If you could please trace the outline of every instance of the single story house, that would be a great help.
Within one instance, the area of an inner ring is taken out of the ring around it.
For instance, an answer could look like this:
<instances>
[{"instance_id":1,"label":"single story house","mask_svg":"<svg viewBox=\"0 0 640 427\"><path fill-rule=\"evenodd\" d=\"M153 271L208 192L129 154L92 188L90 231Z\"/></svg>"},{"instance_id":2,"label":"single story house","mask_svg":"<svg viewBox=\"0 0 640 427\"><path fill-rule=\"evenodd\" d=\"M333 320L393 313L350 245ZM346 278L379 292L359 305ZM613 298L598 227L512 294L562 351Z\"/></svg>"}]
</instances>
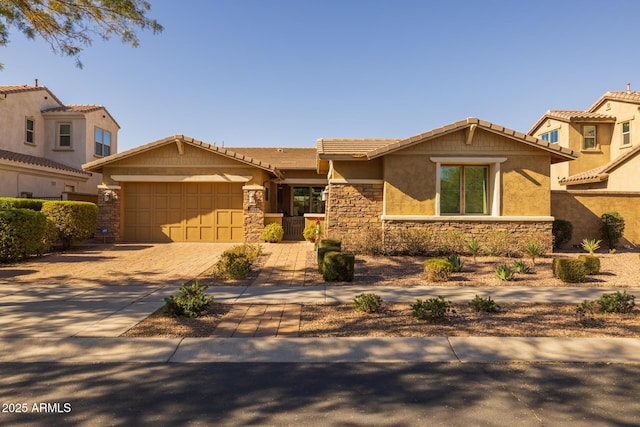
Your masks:
<instances>
[{"instance_id":1,"label":"single story house","mask_svg":"<svg viewBox=\"0 0 640 427\"><path fill-rule=\"evenodd\" d=\"M264 224L275 221L282 222L287 230L294 223L297 231L288 235L298 239L305 223L321 218L325 232L346 239L364 229L390 230L413 227L458 229L471 234L480 234L497 225L503 230L517 234L544 233L551 240L550 165L578 158L572 150L475 118L470 118L405 139L319 139L316 149L296 148L224 148L179 135L167 138L85 164L84 170L101 173L99 229L106 228L107 236L117 241L159 242L169 241L257 242Z\"/></svg>"}]
</instances>

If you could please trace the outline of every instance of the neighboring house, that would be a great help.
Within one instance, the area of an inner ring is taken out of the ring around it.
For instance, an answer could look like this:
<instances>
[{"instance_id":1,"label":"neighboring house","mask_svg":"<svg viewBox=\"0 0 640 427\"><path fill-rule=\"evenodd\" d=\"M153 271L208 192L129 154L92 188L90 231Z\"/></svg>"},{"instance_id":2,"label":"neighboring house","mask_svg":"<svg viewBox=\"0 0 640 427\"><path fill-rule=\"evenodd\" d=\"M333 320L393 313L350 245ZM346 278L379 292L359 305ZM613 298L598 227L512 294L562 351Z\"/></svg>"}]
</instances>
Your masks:
<instances>
[{"instance_id":1,"label":"neighboring house","mask_svg":"<svg viewBox=\"0 0 640 427\"><path fill-rule=\"evenodd\" d=\"M626 224L624 244L640 245L640 217L637 210L640 205L640 92L628 90L620 92L607 92L586 110L549 110L529 130L529 134L580 153L580 158L574 161L553 166L551 183L552 193L552 216L572 222L574 229L572 244L576 244L585 238L599 238L600 216L605 212L616 211L622 215Z\"/></svg>"},{"instance_id":2,"label":"neighboring house","mask_svg":"<svg viewBox=\"0 0 640 427\"><path fill-rule=\"evenodd\" d=\"M284 225L287 240L301 240L305 221L313 221L324 214L322 191L327 184L326 176L316 173L316 150L312 148L256 148L240 147L228 148L212 145L180 135L176 135L85 164L85 170L103 175L103 183L100 187L98 229L106 228L106 237L118 241L151 242L185 241L226 242L258 241L265 223L279 222Z\"/></svg>"},{"instance_id":3,"label":"neighboring house","mask_svg":"<svg viewBox=\"0 0 640 427\"><path fill-rule=\"evenodd\" d=\"M0 86L0 196L19 197L56 197L95 201L97 194L97 186L102 181L100 176L82 170L82 164L115 153L117 149L117 134L119 126L106 109L99 105L64 105L48 88L36 85Z\"/></svg>"},{"instance_id":4,"label":"neighboring house","mask_svg":"<svg viewBox=\"0 0 640 427\"><path fill-rule=\"evenodd\" d=\"M316 149L220 147L178 135L157 141L83 165L85 170L102 174L99 226L108 229L107 237L119 241L159 242L168 241L257 242L265 223L280 221L286 228L297 227L296 232L289 232L289 238L301 239L303 224L321 217L325 231L336 237L347 237L366 229L389 230L411 227L458 229L471 234L480 234L495 228L521 236L543 232L551 242L550 165L577 158L571 150L483 121L471 118L408 139L319 139Z\"/></svg>"}]
</instances>

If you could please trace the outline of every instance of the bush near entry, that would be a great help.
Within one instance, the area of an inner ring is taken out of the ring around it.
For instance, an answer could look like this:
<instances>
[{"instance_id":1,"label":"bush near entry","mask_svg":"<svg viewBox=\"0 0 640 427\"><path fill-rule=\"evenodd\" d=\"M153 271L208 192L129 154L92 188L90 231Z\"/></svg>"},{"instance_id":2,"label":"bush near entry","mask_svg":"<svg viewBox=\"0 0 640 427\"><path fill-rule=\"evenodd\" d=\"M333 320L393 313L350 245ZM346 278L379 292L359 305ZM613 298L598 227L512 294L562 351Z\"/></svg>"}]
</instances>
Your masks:
<instances>
[{"instance_id":1,"label":"bush near entry","mask_svg":"<svg viewBox=\"0 0 640 427\"><path fill-rule=\"evenodd\" d=\"M75 242L85 240L93 237L95 233L98 212L98 208L94 203L70 201L45 201L42 206L41 212L53 220L58 237L62 244L63 249L69 248Z\"/></svg>"},{"instance_id":2,"label":"bush near entry","mask_svg":"<svg viewBox=\"0 0 640 427\"><path fill-rule=\"evenodd\" d=\"M42 213L27 209L0 209L0 261L5 262L11 262L26 258L31 255L44 252L46 243L45 239L47 228L47 217Z\"/></svg>"}]
</instances>

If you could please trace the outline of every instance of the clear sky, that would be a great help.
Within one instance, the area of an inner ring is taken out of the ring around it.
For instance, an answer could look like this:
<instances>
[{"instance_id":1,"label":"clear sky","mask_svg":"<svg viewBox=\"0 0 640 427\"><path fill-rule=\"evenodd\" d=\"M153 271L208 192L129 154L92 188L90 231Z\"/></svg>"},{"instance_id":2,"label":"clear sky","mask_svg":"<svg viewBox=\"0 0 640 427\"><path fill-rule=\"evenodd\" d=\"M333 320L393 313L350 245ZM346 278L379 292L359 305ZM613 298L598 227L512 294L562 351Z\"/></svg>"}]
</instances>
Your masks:
<instances>
[{"instance_id":1,"label":"clear sky","mask_svg":"<svg viewBox=\"0 0 640 427\"><path fill-rule=\"evenodd\" d=\"M80 55L85 69L76 69L73 59L55 56L44 42L27 40L14 30L8 47L0 49L4 70L0 72L0 84L32 84L36 78L66 104L103 104L120 124L119 152L178 133L211 143L224 141L226 146L314 146L319 137L408 137L472 116L524 132L548 109L586 109L607 90L625 90L627 82L640 91L640 56L637 49L640 32L640 1L488 0L421 0L151 0L151 15L166 28L162 34L141 33L141 46L133 49L115 40L97 41Z\"/></svg>"}]
</instances>

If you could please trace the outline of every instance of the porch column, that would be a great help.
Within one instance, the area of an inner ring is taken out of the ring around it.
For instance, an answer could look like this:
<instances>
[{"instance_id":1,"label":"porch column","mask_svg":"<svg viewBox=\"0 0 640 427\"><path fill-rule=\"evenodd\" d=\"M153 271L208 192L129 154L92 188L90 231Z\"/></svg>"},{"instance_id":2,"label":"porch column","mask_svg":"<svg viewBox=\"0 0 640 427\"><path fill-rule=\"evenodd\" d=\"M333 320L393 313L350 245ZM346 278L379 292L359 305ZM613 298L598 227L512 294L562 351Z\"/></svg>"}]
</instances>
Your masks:
<instances>
[{"instance_id":1,"label":"porch column","mask_svg":"<svg viewBox=\"0 0 640 427\"><path fill-rule=\"evenodd\" d=\"M98 208L97 227L95 237L97 240L109 242L118 242L121 238L120 226L121 188L119 185L100 185L98 188Z\"/></svg>"},{"instance_id":2,"label":"porch column","mask_svg":"<svg viewBox=\"0 0 640 427\"><path fill-rule=\"evenodd\" d=\"M260 236L264 228L264 211L265 207L264 194L264 187L259 185L250 185L248 186L243 186L243 213L244 221L243 234L245 243L255 243L260 242Z\"/></svg>"}]
</instances>

